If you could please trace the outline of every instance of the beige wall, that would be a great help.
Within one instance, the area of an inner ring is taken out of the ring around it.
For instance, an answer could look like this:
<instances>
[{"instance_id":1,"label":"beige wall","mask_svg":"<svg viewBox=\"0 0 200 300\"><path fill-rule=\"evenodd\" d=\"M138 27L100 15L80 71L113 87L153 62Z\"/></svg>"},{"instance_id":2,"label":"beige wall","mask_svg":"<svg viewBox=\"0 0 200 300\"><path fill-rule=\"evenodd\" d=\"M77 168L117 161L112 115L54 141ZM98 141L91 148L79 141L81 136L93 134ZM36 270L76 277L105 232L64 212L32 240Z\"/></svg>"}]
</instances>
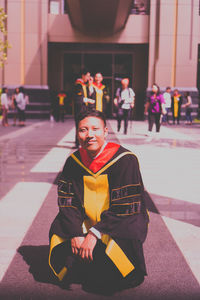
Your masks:
<instances>
[{"instance_id":1,"label":"beige wall","mask_svg":"<svg viewBox=\"0 0 200 300\"><path fill-rule=\"evenodd\" d=\"M48 0L8 0L8 39L12 46L8 51L8 59L6 64L4 70L0 70L0 80L1 84L17 86L22 84L46 87L48 84L47 72L48 74L48 56L47 49L48 41L53 42L80 43L108 43L149 44L148 87L155 81L162 87L169 85L179 87L187 87L196 88L197 56L197 49L200 42L200 31L199 0L151 0L150 16L130 15L124 30L110 37L103 38L87 36L76 30L72 26L68 15L52 15L48 14ZM0 0L0 6L4 8L4 0Z\"/></svg>"},{"instance_id":2,"label":"beige wall","mask_svg":"<svg viewBox=\"0 0 200 300\"><path fill-rule=\"evenodd\" d=\"M8 0L8 39L12 47L8 51L8 59L5 68L5 76L4 85L12 86L25 85L30 85L43 86L47 85L47 36L48 0L20 0L10 1ZM2 75L0 79L2 81Z\"/></svg>"},{"instance_id":3,"label":"beige wall","mask_svg":"<svg viewBox=\"0 0 200 300\"><path fill-rule=\"evenodd\" d=\"M68 15L53 15L49 14L48 19L48 38L50 42L63 42L96 43L132 43L130 44L148 43L149 38L148 34L149 20L149 16L130 15L127 22L125 29L120 32L109 37L104 38L89 36L83 34L72 27L70 20Z\"/></svg>"},{"instance_id":4,"label":"beige wall","mask_svg":"<svg viewBox=\"0 0 200 300\"><path fill-rule=\"evenodd\" d=\"M199 0L163 0L159 2L155 0L151 0L151 8L149 38L149 80L148 85L151 86L153 82L157 82L162 87L169 85L173 87L185 87L194 88L196 87L197 65L197 54L199 35Z\"/></svg>"}]
</instances>

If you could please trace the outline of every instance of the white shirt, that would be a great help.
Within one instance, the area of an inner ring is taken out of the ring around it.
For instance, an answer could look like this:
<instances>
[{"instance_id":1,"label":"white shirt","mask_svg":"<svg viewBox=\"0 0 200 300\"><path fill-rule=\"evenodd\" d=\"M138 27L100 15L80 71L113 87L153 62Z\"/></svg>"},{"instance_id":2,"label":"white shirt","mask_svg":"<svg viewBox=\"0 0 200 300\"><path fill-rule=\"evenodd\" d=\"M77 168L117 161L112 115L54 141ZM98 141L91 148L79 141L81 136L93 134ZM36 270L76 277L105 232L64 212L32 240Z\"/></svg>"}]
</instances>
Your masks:
<instances>
[{"instance_id":1,"label":"white shirt","mask_svg":"<svg viewBox=\"0 0 200 300\"><path fill-rule=\"evenodd\" d=\"M2 93L1 98L1 105L5 107L5 109L8 109L9 107L9 101L8 97L6 93Z\"/></svg>"},{"instance_id":2,"label":"white shirt","mask_svg":"<svg viewBox=\"0 0 200 300\"><path fill-rule=\"evenodd\" d=\"M123 103L121 107L123 109L131 109L131 105L134 101L135 94L133 90L134 89L128 88L124 89L118 89L116 93L116 97L117 96L119 100L119 104L122 100Z\"/></svg>"},{"instance_id":3,"label":"white shirt","mask_svg":"<svg viewBox=\"0 0 200 300\"><path fill-rule=\"evenodd\" d=\"M23 93L19 92L21 93L17 94L15 100L16 98L17 105L20 110L25 110L26 106L26 99Z\"/></svg>"},{"instance_id":4,"label":"white shirt","mask_svg":"<svg viewBox=\"0 0 200 300\"><path fill-rule=\"evenodd\" d=\"M163 95L165 102L164 106L166 107L164 108L170 108L171 106L171 94L167 92L166 91Z\"/></svg>"}]
</instances>

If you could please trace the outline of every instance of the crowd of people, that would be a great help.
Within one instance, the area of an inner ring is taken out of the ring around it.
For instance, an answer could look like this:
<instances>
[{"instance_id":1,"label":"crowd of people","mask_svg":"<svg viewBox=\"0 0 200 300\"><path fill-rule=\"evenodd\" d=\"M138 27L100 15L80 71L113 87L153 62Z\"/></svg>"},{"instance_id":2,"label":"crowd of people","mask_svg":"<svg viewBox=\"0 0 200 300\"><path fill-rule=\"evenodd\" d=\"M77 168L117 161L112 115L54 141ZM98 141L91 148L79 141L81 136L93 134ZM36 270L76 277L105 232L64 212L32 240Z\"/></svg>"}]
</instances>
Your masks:
<instances>
[{"instance_id":1,"label":"crowd of people","mask_svg":"<svg viewBox=\"0 0 200 300\"><path fill-rule=\"evenodd\" d=\"M180 125L181 109L185 107L185 124L190 125L192 124L192 99L189 92L185 92L183 96L176 88L172 93L171 87L166 87L165 93L161 93L159 86L155 83L153 83L150 97L147 97L145 105L144 113L148 118L148 134L151 135L154 123L156 128L156 132L160 131L161 124L165 125L170 124ZM82 69L80 78L76 79L73 91L73 104L70 113L74 114L75 122L80 112L89 109L95 109L104 113L107 117L109 116L108 109L110 102L110 96L107 88L103 81L103 75L99 72L92 76L88 69ZM28 103L28 97L25 95L23 87L16 88L12 96L8 96L8 90L5 86L1 91L0 102L1 123L5 127L9 126L8 121L8 113L11 109L13 118L13 126L16 126L18 119L18 126L25 126L25 114L26 106ZM124 121L124 127L123 132L127 135L128 123L132 117L135 104L135 93L130 84L129 78L121 78L121 86L116 90L113 102L113 105L117 122L117 130L120 132L122 120ZM54 105L52 108L51 116L52 120L64 122L67 104L69 104L69 99L67 93L61 89L56 95ZM172 121L170 121L169 114L172 114Z\"/></svg>"},{"instance_id":2,"label":"crowd of people","mask_svg":"<svg viewBox=\"0 0 200 300\"><path fill-rule=\"evenodd\" d=\"M192 107L192 99L189 92L185 92L184 98L178 90L179 89L174 89L173 94L170 87L167 87L164 93L162 94L158 85L155 82L152 86L152 90L150 95L147 99L145 106L144 114L148 116L148 134L151 135L153 126L155 123L156 131L159 134L161 124L171 124L176 125L174 124L180 125L181 108L185 107L186 120L185 124L192 125L192 118L191 114L192 110L191 105ZM172 115L172 123L170 122L169 117L169 113L171 109ZM183 105L183 100L185 97L185 102Z\"/></svg>"},{"instance_id":3,"label":"crowd of people","mask_svg":"<svg viewBox=\"0 0 200 300\"><path fill-rule=\"evenodd\" d=\"M1 92L0 100L0 105L2 117L1 123L2 121L2 126L7 127L9 126L8 119L8 114L9 110L11 110L13 114L13 124L11 125L16 126L17 124L17 119L18 121L18 125L21 126L25 126L25 121L26 119L25 114L26 106L29 102L28 97L24 92L24 88L22 87L17 87L14 91L13 95L11 96L8 95L8 88L4 87Z\"/></svg>"}]
</instances>

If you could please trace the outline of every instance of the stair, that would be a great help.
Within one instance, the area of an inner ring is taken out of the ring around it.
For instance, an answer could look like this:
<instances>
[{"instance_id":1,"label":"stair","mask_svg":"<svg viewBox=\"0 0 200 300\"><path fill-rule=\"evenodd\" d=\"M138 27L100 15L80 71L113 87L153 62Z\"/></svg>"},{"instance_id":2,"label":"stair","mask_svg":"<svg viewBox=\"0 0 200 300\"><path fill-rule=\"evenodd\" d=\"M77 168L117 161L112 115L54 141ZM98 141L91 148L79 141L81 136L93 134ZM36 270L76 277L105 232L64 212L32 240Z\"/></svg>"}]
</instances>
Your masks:
<instances>
[{"instance_id":1,"label":"stair","mask_svg":"<svg viewBox=\"0 0 200 300\"><path fill-rule=\"evenodd\" d=\"M29 104L27 104L26 109L26 119L49 119L50 115L51 108L51 104L50 93L48 89L25 89L25 93L28 95L29 99ZM13 117L13 112L11 109L8 114L8 117L11 118ZM11 94L12 95L14 91L9 90L9 94Z\"/></svg>"}]
</instances>

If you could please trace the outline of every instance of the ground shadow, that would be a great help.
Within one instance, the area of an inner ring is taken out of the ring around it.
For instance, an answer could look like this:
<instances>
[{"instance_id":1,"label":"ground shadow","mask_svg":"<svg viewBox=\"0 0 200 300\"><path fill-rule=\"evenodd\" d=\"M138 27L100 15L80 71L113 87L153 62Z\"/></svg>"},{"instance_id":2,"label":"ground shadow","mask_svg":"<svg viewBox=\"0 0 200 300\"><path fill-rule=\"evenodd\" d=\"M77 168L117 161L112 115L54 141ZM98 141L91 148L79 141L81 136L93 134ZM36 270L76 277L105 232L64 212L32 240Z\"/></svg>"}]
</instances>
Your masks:
<instances>
[{"instance_id":1,"label":"ground shadow","mask_svg":"<svg viewBox=\"0 0 200 300\"><path fill-rule=\"evenodd\" d=\"M34 279L39 282L57 284L57 279L52 272L48 264L49 246L45 245L37 246L33 246L27 245L29 246L22 246L18 248L18 252L23 258L26 263L30 266L29 271L33 276Z\"/></svg>"}]
</instances>

